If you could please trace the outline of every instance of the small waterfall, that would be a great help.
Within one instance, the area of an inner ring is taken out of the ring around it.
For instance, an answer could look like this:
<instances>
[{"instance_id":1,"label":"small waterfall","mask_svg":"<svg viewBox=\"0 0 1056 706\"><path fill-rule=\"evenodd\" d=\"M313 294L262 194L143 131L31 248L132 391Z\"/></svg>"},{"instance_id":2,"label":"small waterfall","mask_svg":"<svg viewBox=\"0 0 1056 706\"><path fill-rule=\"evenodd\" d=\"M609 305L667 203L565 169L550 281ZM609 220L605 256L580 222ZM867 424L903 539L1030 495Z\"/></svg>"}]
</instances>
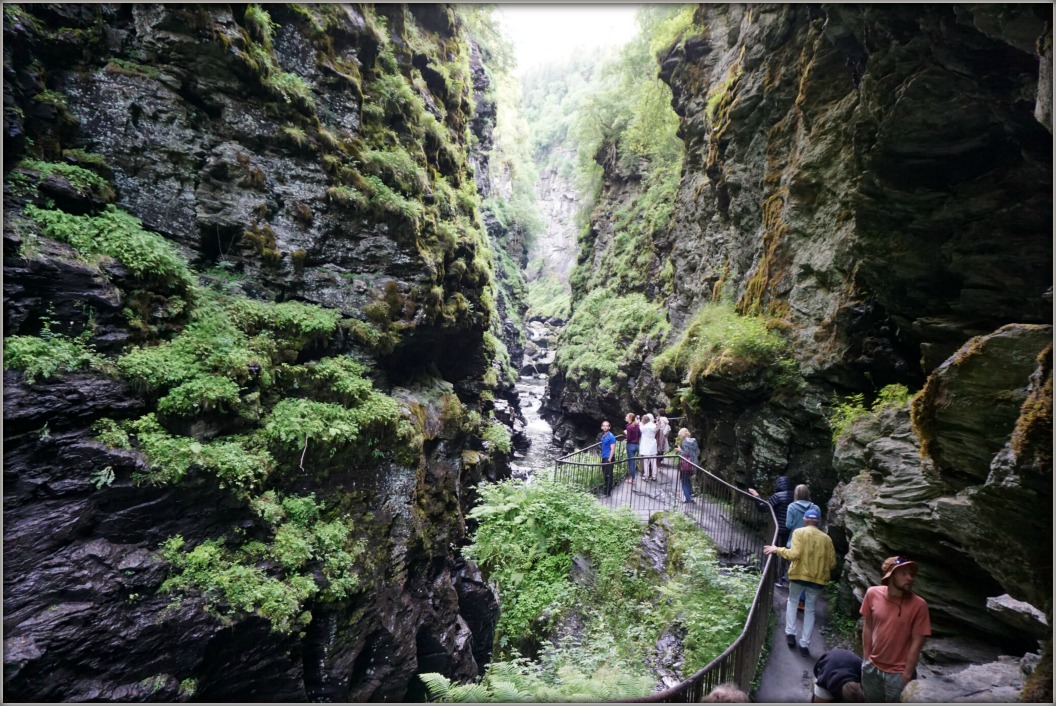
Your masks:
<instances>
[{"instance_id":1,"label":"small waterfall","mask_svg":"<svg viewBox=\"0 0 1056 706\"><path fill-rule=\"evenodd\" d=\"M548 467L559 453L559 447L554 443L552 426L540 415L543 400L547 391L550 366L554 363L555 354L551 347L558 329L547 320L533 318L527 321L526 328L528 339L518 381L516 385L520 400L520 408L526 424L525 431L529 444L524 453L516 452L510 465L513 477L530 479L534 472Z\"/></svg>"}]
</instances>

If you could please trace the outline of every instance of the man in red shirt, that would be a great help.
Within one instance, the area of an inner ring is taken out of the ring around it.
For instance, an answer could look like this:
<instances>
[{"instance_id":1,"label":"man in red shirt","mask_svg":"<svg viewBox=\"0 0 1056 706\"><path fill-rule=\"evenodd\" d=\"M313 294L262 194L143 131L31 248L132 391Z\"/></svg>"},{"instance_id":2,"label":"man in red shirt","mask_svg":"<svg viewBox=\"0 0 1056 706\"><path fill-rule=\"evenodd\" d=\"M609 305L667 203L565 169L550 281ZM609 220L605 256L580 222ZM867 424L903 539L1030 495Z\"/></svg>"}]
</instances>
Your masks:
<instances>
[{"instance_id":1,"label":"man in red shirt","mask_svg":"<svg viewBox=\"0 0 1056 706\"><path fill-rule=\"evenodd\" d=\"M868 588L859 611L864 618L863 641L862 685L866 702L899 702L903 687L915 677L915 671L925 637L931 635L930 618L927 603L920 597L911 592L918 568L916 563L900 556L887 558L883 563L881 585Z\"/></svg>"}]
</instances>

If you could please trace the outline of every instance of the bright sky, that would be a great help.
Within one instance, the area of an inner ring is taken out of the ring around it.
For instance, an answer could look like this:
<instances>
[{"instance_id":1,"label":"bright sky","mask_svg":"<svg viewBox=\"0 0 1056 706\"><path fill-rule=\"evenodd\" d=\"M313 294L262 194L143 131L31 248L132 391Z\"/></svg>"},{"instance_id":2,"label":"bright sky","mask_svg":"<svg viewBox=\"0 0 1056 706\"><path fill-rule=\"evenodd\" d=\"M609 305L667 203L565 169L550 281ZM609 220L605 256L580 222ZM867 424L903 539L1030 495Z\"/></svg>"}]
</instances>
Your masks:
<instances>
[{"instance_id":1,"label":"bright sky","mask_svg":"<svg viewBox=\"0 0 1056 706\"><path fill-rule=\"evenodd\" d=\"M622 45L632 38L636 30L635 14L640 6L633 4L547 4L527 3L521 4L501 3L495 5L495 14L516 49L518 73L538 64L602 46Z\"/></svg>"}]
</instances>

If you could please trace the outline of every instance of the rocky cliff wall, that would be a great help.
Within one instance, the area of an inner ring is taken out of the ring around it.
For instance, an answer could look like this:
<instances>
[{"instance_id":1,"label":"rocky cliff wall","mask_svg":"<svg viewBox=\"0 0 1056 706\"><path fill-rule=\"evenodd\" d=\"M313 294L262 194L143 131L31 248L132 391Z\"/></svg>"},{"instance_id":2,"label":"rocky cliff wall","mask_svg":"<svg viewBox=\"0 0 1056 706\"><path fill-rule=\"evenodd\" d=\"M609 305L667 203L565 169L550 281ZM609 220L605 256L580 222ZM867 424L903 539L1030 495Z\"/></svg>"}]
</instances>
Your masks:
<instances>
[{"instance_id":1,"label":"rocky cliff wall","mask_svg":"<svg viewBox=\"0 0 1056 706\"><path fill-rule=\"evenodd\" d=\"M579 195L577 189L558 167L550 166L540 174L537 186L537 192L544 225L544 231L535 238L533 245L528 252L528 277L534 279L549 277L559 282L567 282L577 257L578 249L575 224L579 202ZM573 152L557 148L558 156L550 158L552 164L571 163L575 157Z\"/></svg>"},{"instance_id":2,"label":"rocky cliff wall","mask_svg":"<svg viewBox=\"0 0 1056 706\"><path fill-rule=\"evenodd\" d=\"M420 671L472 678L488 659L497 605L475 567L458 559L474 482L507 473L493 412L504 383L486 373L502 355L486 333L499 322L488 243L480 222L468 132L488 126L482 85L457 19L445 6L4 5L4 293L5 297L4 510L5 693L14 700L362 701L418 698Z\"/></svg>"},{"instance_id":3,"label":"rocky cliff wall","mask_svg":"<svg viewBox=\"0 0 1056 706\"><path fill-rule=\"evenodd\" d=\"M1051 536L1051 438L1025 461L1008 447L1019 427L1044 429L1051 423L1046 390L1045 341L1052 339L1051 8L1047 6L701 5L687 37L660 58L660 75L672 88L686 154L676 212L654 246L673 267L672 290L657 293L668 310L672 334L641 352L646 364L629 376L625 391L634 412L659 404L681 406L702 444L704 465L740 483L766 488L778 473L809 484L817 501L834 497L831 521L847 555L843 586L856 597L874 582L883 556L904 553L925 560L928 598L936 603L936 640L929 660L965 661L973 638L995 651L1036 648L1037 629L1009 628L986 603L1004 593L1046 611L1051 590L1050 553L1027 536ZM763 322L789 340L787 365L779 369L729 357L695 369L669 365L654 374L649 363L683 334L707 302L724 302L743 317ZM871 428L862 454L833 446L828 422L834 397L861 392L870 402L880 388L895 382L920 393L911 426L905 412ZM597 410L611 401L591 390L562 389L551 404L562 410ZM959 369L991 354L987 369L1008 372L990 388ZM997 516L1013 507L1041 523L1010 531ZM950 399L966 399L995 413L944 411ZM606 245L600 237L580 262L603 256ZM945 638L964 640L955 658Z\"/></svg>"}]
</instances>

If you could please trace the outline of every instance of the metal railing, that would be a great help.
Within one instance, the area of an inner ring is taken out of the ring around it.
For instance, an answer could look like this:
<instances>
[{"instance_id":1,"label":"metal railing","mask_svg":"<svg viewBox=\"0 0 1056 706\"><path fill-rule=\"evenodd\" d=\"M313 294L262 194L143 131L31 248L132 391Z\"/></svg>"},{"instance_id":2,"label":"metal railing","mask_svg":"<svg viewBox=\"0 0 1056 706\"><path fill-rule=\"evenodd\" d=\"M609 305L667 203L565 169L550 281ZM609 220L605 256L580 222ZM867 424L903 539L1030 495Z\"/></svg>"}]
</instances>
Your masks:
<instances>
[{"instance_id":1,"label":"metal railing","mask_svg":"<svg viewBox=\"0 0 1056 706\"><path fill-rule=\"evenodd\" d=\"M627 701L642 702L697 702L716 685L732 681L747 693L754 679L767 634L776 568L776 558L762 554L763 545L776 543L777 521L770 504L735 487L695 463L690 486L691 502L685 502L682 474L678 470L679 458L672 452L665 456L635 457L634 484L628 458L623 440L617 442L614 456L612 493L607 494L599 443L555 460L554 478L600 496L599 501L612 506L627 506L644 517L658 511L677 509L690 517L715 541L721 562L759 569L759 583L741 634L725 651L696 673L682 682L665 690ZM646 480L643 475L647 461L656 461L656 480Z\"/></svg>"}]
</instances>

